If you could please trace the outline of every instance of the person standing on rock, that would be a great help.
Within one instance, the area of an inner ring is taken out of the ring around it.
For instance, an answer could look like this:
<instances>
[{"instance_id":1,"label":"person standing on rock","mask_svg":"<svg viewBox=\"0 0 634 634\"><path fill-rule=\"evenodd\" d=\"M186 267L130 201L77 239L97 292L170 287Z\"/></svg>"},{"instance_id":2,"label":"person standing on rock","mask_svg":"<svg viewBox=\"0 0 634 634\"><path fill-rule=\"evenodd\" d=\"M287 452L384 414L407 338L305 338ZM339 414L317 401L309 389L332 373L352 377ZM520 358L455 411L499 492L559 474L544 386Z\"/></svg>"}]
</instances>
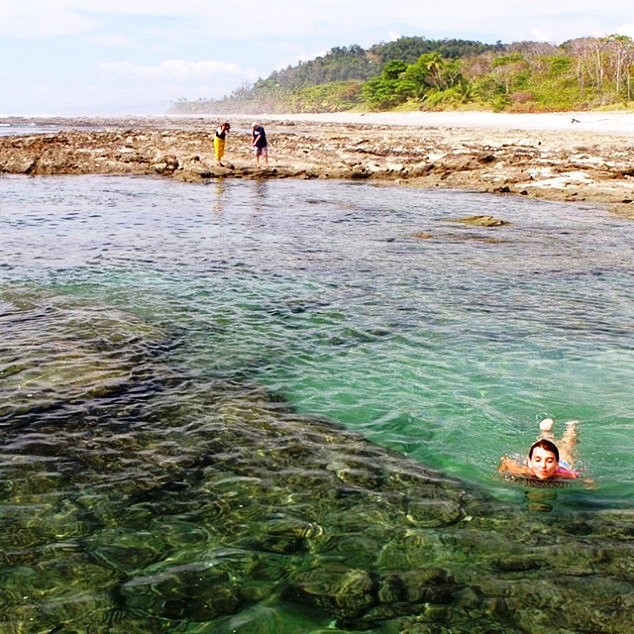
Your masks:
<instances>
[{"instance_id":1,"label":"person standing on rock","mask_svg":"<svg viewBox=\"0 0 634 634\"><path fill-rule=\"evenodd\" d=\"M216 130L214 136L214 149L216 160L219 166L223 166L222 159L224 155L226 137L230 130L230 124L227 122L223 122Z\"/></svg>"},{"instance_id":2,"label":"person standing on rock","mask_svg":"<svg viewBox=\"0 0 634 634\"><path fill-rule=\"evenodd\" d=\"M253 123L252 133L253 137L252 144L255 150L256 165L259 169L260 163L260 156L264 157L266 167L268 167L268 145L265 131L262 125L256 122L257 123Z\"/></svg>"}]
</instances>

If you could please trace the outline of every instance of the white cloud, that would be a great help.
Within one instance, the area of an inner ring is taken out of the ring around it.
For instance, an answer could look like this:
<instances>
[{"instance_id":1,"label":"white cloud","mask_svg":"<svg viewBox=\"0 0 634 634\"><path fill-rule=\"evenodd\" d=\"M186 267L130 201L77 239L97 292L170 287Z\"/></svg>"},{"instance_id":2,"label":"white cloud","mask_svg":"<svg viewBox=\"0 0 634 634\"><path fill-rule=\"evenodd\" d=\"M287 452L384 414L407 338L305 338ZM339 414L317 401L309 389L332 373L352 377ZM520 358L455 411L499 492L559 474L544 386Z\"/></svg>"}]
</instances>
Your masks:
<instances>
[{"instance_id":1,"label":"white cloud","mask_svg":"<svg viewBox=\"0 0 634 634\"><path fill-rule=\"evenodd\" d=\"M0 34L12 37L31 39L45 37L65 36L89 32L108 23L112 17L131 16L168 17L182 16L194 19L211 18L217 10L210 4L193 0L106 0L29 0L4 0L0 5ZM231 6L227 0L221 0L222 5Z\"/></svg>"},{"instance_id":2,"label":"white cloud","mask_svg":"<svg viewBox=\"0 0 634 634\"><path fill-rule=\"evenodd\" d=\"M191 62L183 60L166 60L154 66L130 63L129 61L112 63L103 63L99 65L100 70L108 74L137 80L141 79L154 81L172 79L186 80L194 78L212 80L219 76L225 76L241 78L252 81L258 78L257 72L251 69L244 69L235 64L209 60Z\"/></svg>"},{"instance_id":3,"label":"white cloud","mask_svg":"<svg viewBox=\"0 0 634 634\"><path fill-rule=\"evenodd\" d=\"M367 45L376 41L365 41L379 33L405 31L431 37L461 37L471 33L475 40L480 33L487 33L502 41L527 40L534 31L552 33L559 41L589 35L591 31L615 32L619 22L630 15L623 0L563 0L555 3L550 0L506 0L501 4L496 0L448 0L438 3L422 0L365 0L364 5L338 0L318 0L298 6L297 0L270 0L264 5L257 0L107 0L5 0L0 7L0 33L20 37L35 37L72 34L89 31L114 19L129 16L146 16L151 23L153 18L181 18L188 22L188 27L180 36L185 39L196 32L235 38L293 38L329 36L333 46L357 43ZM166 31L182 28L182 21L176 19L160 26Z\"/></svg>"},{"instance_id":4,"label":"white cloud","mask_svg":"<svg viewBox=\"0 0 634 634\"><path fill-rule=\"evenodd\" d=\"M553 39L552 34L540 29L535 29L531 31L530 36L526 39L529 40L539 42L551 42Z\"/></svg>"},{"instance_id":5,"label":"white cloud","mask_svg":"<svg viewBox=\"0 0 634 634\"><path fill-rule=\"evenodd\" d=\"M228 94L238 86L246 82L251 83L259 77L255 70L242 68L236 64L207 60L193 62L171 59L153 65L137 64L129 61L112 63L103 63L98 66L100 76L86 95L86 99L91 99L95 104L107 102L111 103L128 104L142 103L146 101L157 103L173 102L181 98L194 99L203 98L207 99L220 98Z\"/></svg>"},{"instance_id":6,"label":"white cloud","mask_svg":"<svg viewBox=\"0 0 634 634\"><path fill-rule=\"evenodd\" d=\"M287 66L292 65L290 66L296 65L298 61L307 62L323 56L327 55L331 49L326 49L322 48L322 49L317 50L310 53L308 52L304 52L298 55L293 59L289 59L282 67L281 65L280 68L284 68Z\"/></svg>"},{"instance_id":7,"label":"white cloud","mask_svg":"<svg viewBox=\"0 0 634 634\"><path fill-rule=\"evenodd\" d=\"M109 35L97 35L89 37L87 40L88 44L102 47L119 48L137 50L146 48L142 44L135 40L121 35Z\"/></svg>"},{"instance_id":8,"label":"white cloud","mask_svg":"<svg viewBox=\"0 0 634 634\"><path fill-rule=\"evenodd\" d=\"M7 1L0 4L0 35L18 38L27 38L31 39L45 37L79 34L98 27L100 23L93 17L89 17L76 12L62 2L60 7L42 0L29 0L17 3Z\"/></svg>"},{"instance_id":9,"label":"white cloud","mask_svg":"<svg viewBox=\"0 0 634 634\"><path fill-rule=\"evenodd\" d=\"M625 24L618 28L616 32L617 34L627 36L633 38L634 38L634 23L632 24Z\"/></svg>"}]
</instances>

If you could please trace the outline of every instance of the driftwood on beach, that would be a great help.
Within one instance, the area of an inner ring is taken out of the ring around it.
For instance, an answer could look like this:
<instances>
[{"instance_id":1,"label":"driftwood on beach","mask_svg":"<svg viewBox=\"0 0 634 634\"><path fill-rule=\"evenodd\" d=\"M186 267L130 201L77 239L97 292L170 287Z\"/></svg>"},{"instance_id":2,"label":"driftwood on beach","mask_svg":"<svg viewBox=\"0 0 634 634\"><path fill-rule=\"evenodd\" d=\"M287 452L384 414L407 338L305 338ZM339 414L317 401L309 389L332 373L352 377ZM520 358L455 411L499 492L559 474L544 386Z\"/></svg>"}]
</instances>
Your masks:
<instances>
[{"instance_id":1,"label":"driftwood on beach","mask_svg":"<svg viewBox=\"0 0 634 634\"><path fill-rule=\"evenodd\" d=\"M217 165L213 156L213 122L204 118L171 119L163 117L151 119L76 119L47 121L54 133L0 137L0 173L34 175L103 173L160 175L193 182L205 182L222 177L249 178L293 178L378 179L406 182L423 187L456 188L487 192L517 194L553 200L606 204L621 216L634 217L634 144L628 136L604 131L583 131L571 124L567 130L520 130L512 128L367 124L338 122L263 119L270 141L270 168L257 170L249 143L251 122L233 117L224 166Z\"/></svg>"}]
</instances>

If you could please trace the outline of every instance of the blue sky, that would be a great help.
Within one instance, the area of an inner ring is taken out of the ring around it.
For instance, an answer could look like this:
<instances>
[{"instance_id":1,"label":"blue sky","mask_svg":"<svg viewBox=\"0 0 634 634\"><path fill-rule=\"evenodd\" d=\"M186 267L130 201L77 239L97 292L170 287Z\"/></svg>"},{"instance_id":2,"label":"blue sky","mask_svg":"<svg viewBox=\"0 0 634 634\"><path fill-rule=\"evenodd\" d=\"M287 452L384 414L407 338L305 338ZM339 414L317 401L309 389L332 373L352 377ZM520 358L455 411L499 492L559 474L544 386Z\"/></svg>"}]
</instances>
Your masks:
<instances>
[{"instance_id":1,"label":"blue sky","mask_svg":"<svg viewBox=\"0 0 634 634\"><path fill-rule=\"evenodd\" d=\"M364 47L405 36L420 35L429 39L460 38L486 42L545 41L557 44L576 37L617 33L634 37L634 11L631 0L433 0L364 0L360 2L341 0L271 0L267 2L243 0L0 0L0 115L161 114L177 99L218 98L275 70L321 55L334 46L358 44Z\"/></svg>"}]
</instances>

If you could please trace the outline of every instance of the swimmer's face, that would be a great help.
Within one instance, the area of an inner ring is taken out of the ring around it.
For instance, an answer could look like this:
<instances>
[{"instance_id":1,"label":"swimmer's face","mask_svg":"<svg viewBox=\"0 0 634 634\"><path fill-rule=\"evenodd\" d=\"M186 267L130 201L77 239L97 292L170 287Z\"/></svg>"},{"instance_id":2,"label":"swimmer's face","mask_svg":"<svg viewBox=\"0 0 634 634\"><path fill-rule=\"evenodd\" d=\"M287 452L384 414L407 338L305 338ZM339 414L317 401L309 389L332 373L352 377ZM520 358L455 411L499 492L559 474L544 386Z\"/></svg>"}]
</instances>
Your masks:
<instances>
[{"instance_id":1,"label":"swimmer's face","mask_svg":"<svg viewBox=\"0 0 634 634\"><path fill-rule=\"evenodd\" d=\"M532 455L527 464L535 476L535 477L541 480L545 480L554 476L558 466L558 462L554 453L538 446L539 447L534 447Z\"/></svg>"}]
</instances>

